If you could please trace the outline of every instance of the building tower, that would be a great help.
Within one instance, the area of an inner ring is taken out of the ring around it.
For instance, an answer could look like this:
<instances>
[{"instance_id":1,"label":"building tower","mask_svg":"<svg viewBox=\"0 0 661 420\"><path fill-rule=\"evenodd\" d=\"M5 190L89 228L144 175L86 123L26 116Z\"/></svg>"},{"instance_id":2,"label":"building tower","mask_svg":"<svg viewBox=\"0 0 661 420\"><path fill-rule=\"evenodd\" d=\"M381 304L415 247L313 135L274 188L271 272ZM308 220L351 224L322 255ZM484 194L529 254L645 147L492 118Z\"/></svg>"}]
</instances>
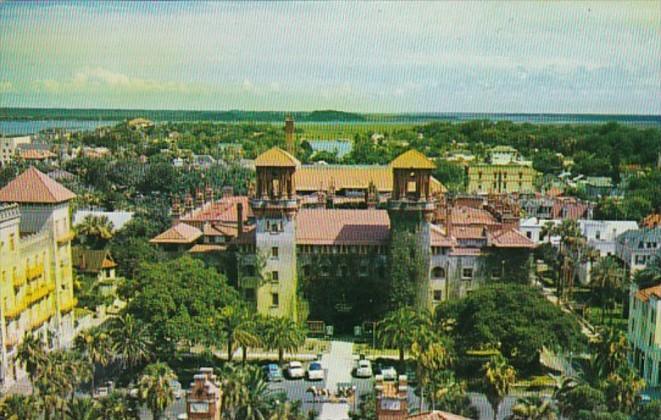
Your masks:
<instances>
[{"instance_id":1,"label":"building tower","mask_svg":"<svg viewBox=\"0 0 661 420\"><path fill-rule=\"evenodd\" d=\"M393 171L393 187L388 206L392 229L391 245L393 258L396 252L397 240L404 240L407 235L413 243L408 243L410 255L409 280L418 283L414 286L417 308L429 308L431 304L429 281L430 270L431 224L434 215L435 203L430 191L430 184L431 172L436 166L421 153L415 150L411 150L401 155L391 162L391 167Z\"/></svg>"},{"instance_id":2,"label":"building tower","mask_svg":"<svg viewBox=\"0 0 661 420\"><path fill-rule=\"evenodd\" d=\"M258 312L264 314L288 317L297 321L296 217L298 210L298 204L294 182L294 174L300 163L290 153L278 148L273 148L257 157L255 163L257 175L255 197L250 201L256 223L255 233L256 257L262 264L256 264L256 268L262 271L262 284L257 286L255 294Z\"/></svg>"},{"instance_id":3,"label":"building tower","mask_svg":"<svg viewBox=\"0 0 661 420\"><path fill-rule=\"evenodd\" d=\"M293 117L290 115L288 115L285 120L285 138L286 150L291 156L295 156L296 148L295 140L294 123Z\"/></svg>"}]
</instances>

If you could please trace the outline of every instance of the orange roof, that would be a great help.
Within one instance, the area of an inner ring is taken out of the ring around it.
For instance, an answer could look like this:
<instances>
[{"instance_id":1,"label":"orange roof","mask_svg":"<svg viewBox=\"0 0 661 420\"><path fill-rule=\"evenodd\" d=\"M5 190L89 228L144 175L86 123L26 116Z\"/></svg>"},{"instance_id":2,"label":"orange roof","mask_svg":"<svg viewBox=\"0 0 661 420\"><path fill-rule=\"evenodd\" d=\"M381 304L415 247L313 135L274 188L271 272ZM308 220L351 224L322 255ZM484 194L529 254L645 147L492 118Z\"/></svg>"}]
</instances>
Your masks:
<instances>
[{"instance_id":1,"label":"orange roof","mask_svg":"<svg viewBox=\"0 0 661 420\"><path fill-rule=\"evenodd\" d=\"M504 230L497 231L489 235L490 241L493 246L501 248L535 248L535 243L529 239L520 232L514 229L502 229Z\"/></svg>"},{"instance_id":2,"label":"orange roof","mask_svg":"<svg viewBox=\"0 0 661 420\"><path fill-rule=\"evenodd\" d=\"M28 149L26 150L20 150L19 155L22 159L29 160L43 160L55 158L57 155L52 152L47 150L42 150Z\"/></svg>"},{"instance_id":3,"label":"orange roof","mask_svg":"<svg viewBox=\"0 0 661 420\"><path fill-rule=\"evenodd\" d=\"M454 226L453 224L451 232L454 237L458 239L484 239L485 235L484 230L486 229L482 226Z\"/></svg>"},{"instance_id":4,"label":"orange roof","mask_svg":"<svg viewBox=\"0 0 661 420\"><path fill-rule=\"evenodd\" d=\"M400 155L391 162L390 167L397 169L435 169L434 163L428 159L425 155L418 151L413 149L412 149Z\"/></svg>"},{"instance_id":5,"label":"orange roof","mask_svg":"<svg viewBox=\"0 0 661 420\"><path fill-rule=\"evenodd\" d=\"M420 413L411 415L407 417L407 420L468 420L468 418L453 414L445 412L439 411L431 411L433 412Z\"/></svg>"},{"instance_id":6,"label":"orange roof","mask_svg":"<svg viewBox=\"0 0 661 420\"><path fill-rule=\"evenodd\" d=\"M196 244L187 252L194 253L199 253L220 252L224 251L228 248L224 245L216 244Z\"/></svg>"},{"instance_id":7,"label":"orange roof","mask_svg":"<svg viewBox=\"0 0 661 420\"><path fill-rule=\"evenodd\" d=\"M451 221L453 225L495 225L499 223L494 216L489 211L465 206L456 206L451 209Z\"/></svg>"},{"instance_id":8,"label":"orange roof","mask_svg":"<svg viewBox=\"0 0 661 420\"><path fill-rule=\"evenodd\" d=\"M0 190L0 202L33 203L44 203L51 204L64 202L75 198L75 194L35 168L30 166L30 168L8 183L4 188Z\"/></svg>"},{"instance_id":9,"label":"orange roof","mask_svg":"<svg viewBox=\"0 0 661 420\"><path fill-rule=\"evenodd\" d=\"M149 241L152 243L163 244L188 244L193 242L202 236L202 231L185 223L179 223Z\"/></svg>"},{"instance_id":10,"label":"orange roof","mask_svg":"<svg viewBox=\"0 0 661 420\"><path fill-rule=\"evenodd\" d=\"M190 224L198 224L194 222L237 222L237 203L243 204L243 221L246 222L251 215L251 208L249 204L249 198L246 196L232 196L230 197L225 197L208 205L198 210L194 210L192 214L186 214L182 216L180 220L184 222L193 222Z\"/></svg>"},{"instance_id":11,"label":"orange roof","mask_svg":"<svg viewBox=\"0 0 661 420\"><path fill-rule=\"evenodd\" d=\"M431 246L436 247L451 247L456 245L456 242L453 238L446 236L445 232L438 226L434 225L431 225Z\"/></svg>"},{"instance_id":12,"label":"orange roof","mask_svg":"<svg viewBox=\"0 0 661 420\"><path fill-rule=\"evenodd\" d=\"M296 244L327 245L381 245L386 243L389 237L390 221L386 210L377 210L373 209L361 210L333 209L301 209L297 215L296 232Z\"/></svg>"},{"instance_id":13,"label":"orange roof","mask_svg":"<svg viewBox=\"0 0 661 420\"><path fill-rule=\"evenodd\" d=\"M648 301L650 296L654 296L658 299L661 299L661 284L655 286L643 289L638 290L635 295L636 298L644 302Z\"/></svg>"},{"instance_id":14,"label":"orange roof","mask_svg":"<svg viewBox=\"0 0 661 420\"><path fill-rule=\"evenodd\" d=\"M661 213L651 213L643 219L642 225L649 228L660 227L661 227Z\"/></svg>"},{"instance_id":15,"label":"orange roof","mask_svg":"<svg viewBox=\"0 0 661 420\"><path fill-rule=\"evenodd\" d=\"M381 165L303 165L294 173L294 181L297 191L308 191L328 190L331 183L337 192L345 189L366 190L370 182L373 182L379 192L388 192L392 191L393 183L393 174L392 167ZM430 186L430 192L446 192L445 187L435 178L431 177Z\"/></svg>"},{"instance_id":16,"label":"orange roof","mask_svg":"<svg viewBox=\"0 0 661 420\"><path fill-rule=\"evenodd\" d=\"M296 158L289 153L277 147L274 147L259 155L255 160L255 167L300 167L300 162Z\"/></svg>"}]
</instances>

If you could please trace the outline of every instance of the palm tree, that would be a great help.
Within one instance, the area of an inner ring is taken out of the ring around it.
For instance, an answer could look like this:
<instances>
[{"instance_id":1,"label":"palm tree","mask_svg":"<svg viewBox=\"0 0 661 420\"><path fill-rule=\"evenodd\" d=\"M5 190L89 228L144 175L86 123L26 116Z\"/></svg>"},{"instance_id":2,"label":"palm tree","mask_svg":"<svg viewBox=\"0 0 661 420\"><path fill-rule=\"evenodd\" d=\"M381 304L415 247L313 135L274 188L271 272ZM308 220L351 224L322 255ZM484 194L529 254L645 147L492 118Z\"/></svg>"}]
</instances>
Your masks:
<instances>
[{"instance_id":1,"label":"palm tree","mask_svg":"<svg viewBox=\"0 0 661 420\"><path fill-rule=\"evenodd\" d=\"M493 416L494 420L497 418L498 409L505 396L509 393L511 386L516 380L516 371L507 361L502 355L498 354L490 359L484 366L484 388L486 396L493 410Z\"/></svg>"},{"instance_id":2,"label":"palm tree","mask_svg":"<svg viewBox=\"0 0 661 420\"><path fill-rule=\"evenodd\" d=\"M421 343L417 340L411 345L411 353L416 362L418 377L421 386L420 411L422 412L424 405L424 389L426 388L435 372L438 372L448 368L451 363L451 358L448 350L444 343L437 337L435 341L431 341L426 345ZM434 405L435 393L432 393L432 408Z\"/></svg>"},{"instance_id":3,"label":"palm tree","mask_svg":"<svg viewBox=\"0 0 661 420\"><path fill-rule=\"evenodd\" d=\"M282 365L285 351L294 352L305 342L305 330L299 325L291 319L282 317L269 317L265 319L263 327L263 341L269 350L277 350L279 363Z\"/></svg>"},{"instance_id":4,"label":"palm tree","mask_svg":"<svg viewBox=\"0 0 661 420\"><path fill-rule=\"evenodd\" d=\"M10 394L5 396L0 403L0 417L7 420L36 420L40 418L42 411L41 402L35 396L31 395Z\"/></svg>"},{"instance_id":5,"label":"palm tree","mask_svg":"<svg viewBox=\"0 0 661 420\"><path fill-rule=\"evenodd\" d=\"M632 415L636 407L636 399L640 393L646 386L644 379L640 378L634 369L627 365L616 372L609 375L604 384L604 389L607 399L609 407L612 411L620 411Z\"/></svg>"},{"instance_id":6,"label":"palm tree","mask_svg":"<svg viewBox=\"0 0 661 420\"><path fill-rule=\"evenodd\" d=\"M24 336L23 341L18 345L15 357L17 363L18 363L24 367L33 386L33 394L34 392L34 385L36 379L47 360L47 354L43 340L38 336L31 333L26 333Z\"/></svg>"},{"instance_id":7,"label":"palm tree","mask_svg":"<svg viewBox=\"0 0 661 420\"><path fill-rule=\"evenodd\" d=\"M95 369L96 365L106 366L110 361L112 345L110 337L106 332L98 328L93 328L78 335L75 339L74 347L85 356L92 369L91 386L92 384L91 394L93 395L95 384Z\"/></svg>"},{"instance_id":8,"label":"palm tree","mask_svg":"<svg viewBox=\"0 0 661 420\"><path fill-rule=\"evenodd\" d=\"M539 397L527 397L517 401L517 402L512 409L512 415L508 416L508 420L556 420L558 417L549 400L545 400Z\"/></svg>"},{"instance_id":9,"label":"palm tree","mask_svg":"<svg viewBox=\"0 0 661 420\"><path fill-rule=\"evenodd\" d=\"M384 346L397 348L399 352L399 364L403 365L406 349L410 348L413 343L414 333L419 327L421 319L417 312L411 308L404 307L391 312L378 325L378 334L379 340Z\"/></svg>"},{"instance_id":10,"label":"palm tree","mask_svg":"<svg viewBox=\"0 0 661 420\"><path fill-rule=\"evenodd\" d=\"M90 245L95 248L99 248L112 238L114 226L107 216L103 216L87 215L76 227L76 234L85 238L85 242L90 241Z\"/></svg>"},{"instance_id":11,"label":"palm tree","mask_svg":"<svg viewBox=\"0 0 661 420\"><path fill-rule=\"evenodd\" d=\"M624 332L611 328L600 332L598 341L594 344L595 348L595 364L601 377L605 377L619 369L627 364L627 356L630 347L628 341Z\"/></svg>"},{"instance_id":12,"label":"palm tree","mask_svg":"<svg viewBox=\"0 0 661 420\"><path fill-rule=\"evenodd\" d=\"M614 259L609 257L599 259L592 269L590 286L596 290L595 296L598 296L601 304L601 323L604 323L606 308L611 307L614 301L614 296L616 292L622 288L623 281L622 270ZM612 313L609 318L612 324Z\"/></svg>"},{"instance_id":13,"label":"palm tree","mask_svg":"<svg viewBox=\"0 0 661 420\"><path fill-rule=\"evenodd\" d=\"M219 334L222 337L226 340L227 356L228 363L232 361L233 353L235 350L235 343L238 337L239 336L244 335L245 340L253 342L257 341L256 339L251 341L251 337L245 337L245 335L250 334L245 328L248 315L246 311L241 307L228 305L228 306L223 307L216 318L216 322L218 326Z\"/></svg>"},{"instance_id":14,"label":"palm tree","mask_svg":"<svg viewBox=\"0 0 661 420\"><path fill-rule=\"evenodd\" d=\"M579 385L580 381L578 378L571 376L557 375L550 375L554 382L553 400L557 401L559 411L562 416L567 416L572 407L566 403L568 394Z\"/></svg>"},{"instance_id":15,"label":"palm tree","mask_svg":"<svg viewBox=\"0 0 661 420\"><path fill-rule=\"evenodd\" d=\"M146 326L141 324L133 315L126 313L111 320L108 333L112 343L112 350L116 357L120 359L122 367L125 369L129 368L133 369L150 360L152 356L152 342Z\"/></svg>"},{"instance_id":16,"label":"palm tree","mask_svg":"<svg viewBox=\"0 0 661 420\"><path fill-rule=\"evenodd\" d=\"M152 413L154 420L160 419L163 412L174 399L174 394L170 384L176 378L174 373L170 367L164 363L159 362L148 365L144 370L138 382L138 387L140 399L145 403Z\"/></svg>"},{"instance_id":17,"label":"palm tree","mask_svg":"<svg viewBox=\"0 0 661 420\"><path fill-rule=\"evenodd\" d=\"M99 412L101 417L106 420L136 420L139 418L136 404L134 399L127 400L126 396L114 391L108 396L99 400Z\"/></svg>"},{"instance_id":18,"label":"palm tree","mask_svg":"<svg viewBox=\"0 0 661 420\"><path fill-rule=\"evenodd\" d=\"M272 406L272 400L268 386L258 368L250 365L237 368L230 367L225 376L225 380L223 383L223 406L228 415L231 419L260 420L266 419Z\"/></svg>"},{"instance_id":19,"label":"palm tree","mask_svg":"<svg viewBox=\"0 0 661 420\"><path fill-rule=\"evenodd\" d=\"M262 342L257 334L257 326L255 321L250 318L245 318L234 331L234 340L236 345L242 349L242 364L245 365L247 358L247 348L259 346Z\"/></svg>"},{"instance_id":20,"label":"palm tree","mask_svg":"<svg viewBox=\"0 0 661 420\"><path fill-rule=\"evenodd\" d=\"M82 397L80 398L75 398L71 401L70 401L66 411L66 418L73 420L97 420L100 416L97 405L94 400L88 397Z\"/></svg>"}]
</instances>

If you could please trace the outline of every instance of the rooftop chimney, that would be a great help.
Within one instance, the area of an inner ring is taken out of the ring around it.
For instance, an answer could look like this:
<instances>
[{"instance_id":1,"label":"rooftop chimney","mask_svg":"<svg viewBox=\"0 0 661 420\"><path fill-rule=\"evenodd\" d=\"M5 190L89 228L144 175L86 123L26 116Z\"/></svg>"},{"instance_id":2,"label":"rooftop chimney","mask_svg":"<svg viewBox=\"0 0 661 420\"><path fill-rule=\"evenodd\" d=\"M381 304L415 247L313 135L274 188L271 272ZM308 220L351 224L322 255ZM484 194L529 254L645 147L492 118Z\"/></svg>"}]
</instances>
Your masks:
<instances>
[{"instance_id":1,"label":"rooftop chimney","mask_svg":"<svg viewBox=\"0 0 661 420\"><path fill-rule=\"evenodd\" d=\"M239 202L238 204L237 202L237 232L239 236L243 231L243 203Z\"/></svg>"}]
</instances>

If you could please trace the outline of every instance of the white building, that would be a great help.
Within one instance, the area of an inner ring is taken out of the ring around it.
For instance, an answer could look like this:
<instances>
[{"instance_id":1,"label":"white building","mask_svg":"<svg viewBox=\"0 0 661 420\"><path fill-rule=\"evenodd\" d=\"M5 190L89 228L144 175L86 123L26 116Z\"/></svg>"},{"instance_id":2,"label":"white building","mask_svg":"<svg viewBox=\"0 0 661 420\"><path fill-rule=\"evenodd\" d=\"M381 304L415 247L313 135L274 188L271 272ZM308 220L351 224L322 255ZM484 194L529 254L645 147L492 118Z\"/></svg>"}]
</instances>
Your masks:
<instances>
[{"instance_id":1,"label":"white building","mask_svg":"<svg viewBox=\"0 0 661 420\"><path fill-rule=\"evenodd\" d=\"M628 328L628 339L632 350L629 356L629 360L650 387L661 386L661 324L659 314L661 310L661 285L640 289L633 283L630 292L630 298Z\"/></svg>"},{"instance_id":2,"label":"white building","mask_svg":"<svg viewBox=\"0 0 661 420\"><path fill-rule=\"evenodd\" d=\"M615 244L618 236L630 230L637 230L639 227L637 222L633 221L619 221L597 220L589 220L581 219L578 222L582 235L587 239L589 245L599 251L602 257L609 255L615 255Z\"/></svg>"},{"instance_id":3,"label":"white building","mask_svg":"<svg viewBox=\"0 0 661 420\"><path fill-rule=\"evenodd\" d=\"M621 234L616 238L615 253L619 259L623 261L632 274L647 267L647 264L661 248L661 227L655 228L647 228L627 231Z\"/></svg>"},{"instance_id":4,"label":"white building","mask_svg":"<svg viewBox=\"0 0 661 420\"><path fill-rule=\"evenodd\" d=\"M559 236L547 236L542 238L542 231L547 224L558 225L561 223L562 219L542 219L535 217L531 217L520 221L519 230L530 240L537 244L541 244L550 242L553 246L558 246L560 240Z\"/></svg>"}]
</instances>

